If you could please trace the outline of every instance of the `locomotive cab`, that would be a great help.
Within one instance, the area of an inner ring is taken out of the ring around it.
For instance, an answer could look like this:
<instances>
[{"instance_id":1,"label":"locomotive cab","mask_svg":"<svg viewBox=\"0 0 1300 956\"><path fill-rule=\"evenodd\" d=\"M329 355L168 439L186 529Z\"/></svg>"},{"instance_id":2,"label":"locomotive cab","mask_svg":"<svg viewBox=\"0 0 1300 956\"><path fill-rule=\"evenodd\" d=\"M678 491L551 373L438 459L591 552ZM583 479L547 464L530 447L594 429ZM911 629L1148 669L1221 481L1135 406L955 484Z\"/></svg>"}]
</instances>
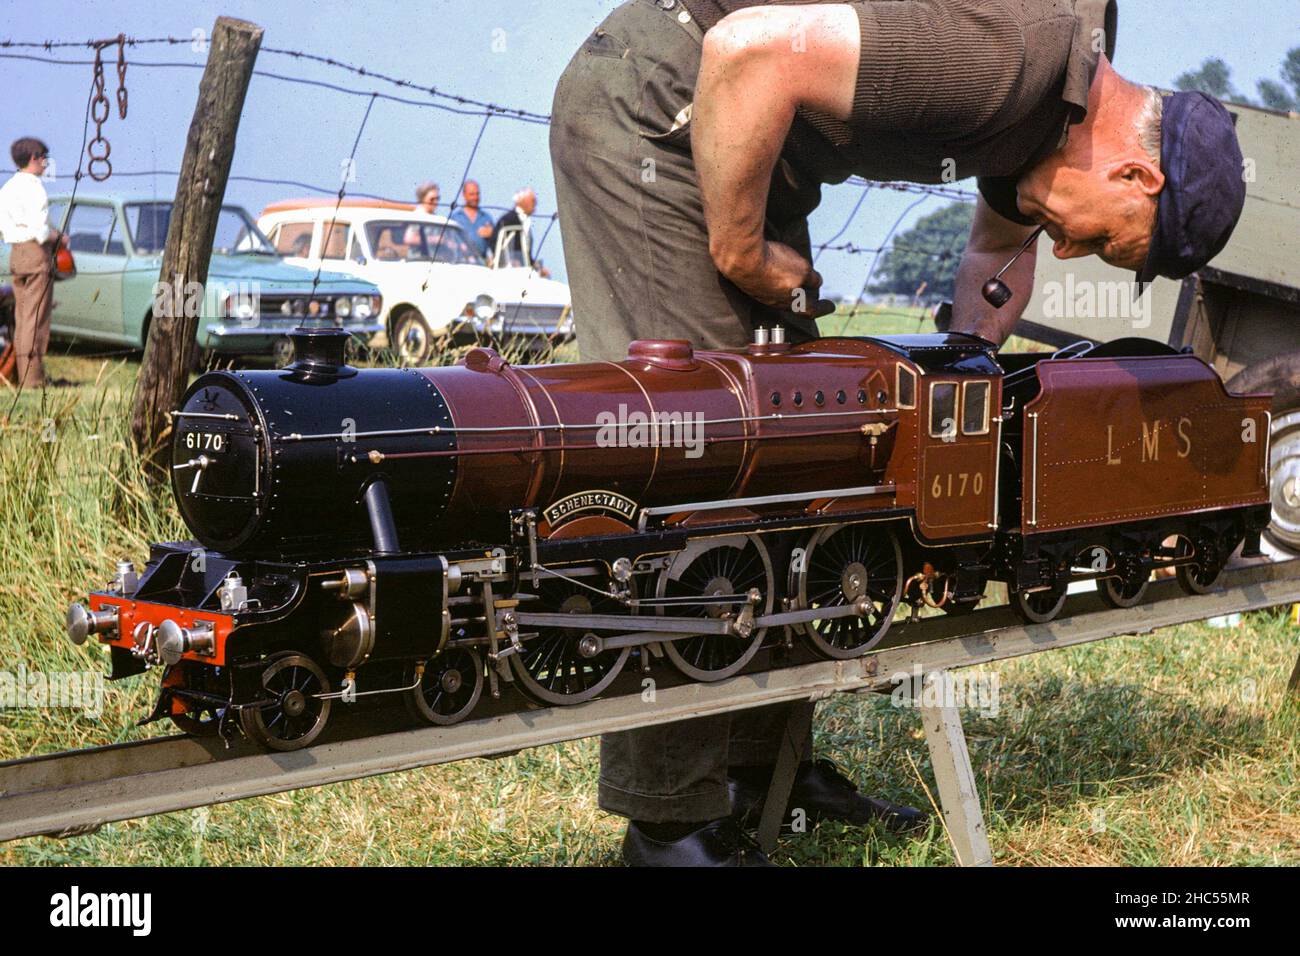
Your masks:
<instances>
[{"instance_id":1,"label":"locomotive cab","mask_svg":"<svg viewBox=\"0 0 1300 956\"><path fill-rule=\"evenodd\" d=\"M914 507L917 537L923 542L942 542L989 537L997 522L998 450L1001 434L1002 371L991 343L972 335L954 334L886 337L878 340L899 353L895 368L897 405L913 433L914 458L900 455L893 469L911 472L914 489L907 503Z\"/></svg>"}]
</instances>

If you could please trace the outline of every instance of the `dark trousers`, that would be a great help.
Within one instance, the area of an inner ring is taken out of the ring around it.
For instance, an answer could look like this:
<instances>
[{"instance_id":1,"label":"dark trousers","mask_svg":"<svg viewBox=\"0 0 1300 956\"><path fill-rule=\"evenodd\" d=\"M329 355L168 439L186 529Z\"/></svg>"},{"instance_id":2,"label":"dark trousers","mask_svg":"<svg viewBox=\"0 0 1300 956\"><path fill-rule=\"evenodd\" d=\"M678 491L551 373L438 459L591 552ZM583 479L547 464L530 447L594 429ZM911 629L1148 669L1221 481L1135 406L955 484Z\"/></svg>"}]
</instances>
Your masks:
<instances>
[{"instance_id":1,"label":"dark trousers","mask_svg":"<svg viewBox=\"0 0 1300 956\"><path fill-rule=\"evenodd\" d=\"M792 342L816 336L815 323L756 303L719 274L710 257L699 189L690 149L689 111L700 61L700 31L693 21L682 23L680 2L666 12L652 0L629 0L610 14L575 55L559 81L554 99L550 143L562 235L581 357L587 361L624 359L629 341L640 338L684 338L701 348L742 347L756 326L783 323ZM730 813L726 781L728 766L773 764L791 707L813 707L800 702L604 735L601 740L600 808L634 819L657 822L714 820ZM767 214L768 235L810 255L807 215L821 198L818 185L798 187L783 162L774 178ZM811 753L811 739L803 740L802 753Z\"/></svg>"}]
</instances>

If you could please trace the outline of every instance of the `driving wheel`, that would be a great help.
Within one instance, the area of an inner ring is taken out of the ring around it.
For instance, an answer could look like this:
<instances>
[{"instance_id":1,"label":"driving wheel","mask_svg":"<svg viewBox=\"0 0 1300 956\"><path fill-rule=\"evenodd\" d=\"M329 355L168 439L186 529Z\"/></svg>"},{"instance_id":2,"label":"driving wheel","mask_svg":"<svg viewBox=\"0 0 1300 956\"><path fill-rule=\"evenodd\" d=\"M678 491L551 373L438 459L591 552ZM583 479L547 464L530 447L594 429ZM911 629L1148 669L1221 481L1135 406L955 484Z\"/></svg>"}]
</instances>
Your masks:
<instances>
[{"instance_id":1,"label":"driving wheel","mask_svg":"<svg viewBox=\"0 0 1300 956\"><path fill-rule=\"evenodd\" d=\"M752 611L754 616L770 613L774 594L774 578L769 552L760 539L752 534L693 541L659 575L656 596L675 602L657 607L658 613L670 616L703 618L711 620L738 619L748 603L748 593L756 588L762 597ZM703 681L721 680L740 671L757 653L766 634L766 628L754 627L747 632L697 635L664 641L664 649L671 662L686 676Z\"/></svg>"},{"instance_id":2,"label":"driving wheel","mask_svg":"<svg viewBox=\"0 0 1300 956\"><path fill-rule=\"evenodd\" d=\"M524 650L508 658L511 669L522 690L540 703L562 705L582 702L600 695L618 676L632 652L630 647L601 650L598 634L580 626L569 627L539 626L535 637L524 639ZM609 584L606 576L573 579L549 577L540 581L537 590L540 601L537 607L538 612L577 615L628 613L627 607L604 590ZM629 628L635 627L629 618Z\"/></svg>"},{"instance_id":3,"label":"driving wheel","mask_svg":"<svg viewBox=\"0 0 1300 956\"><path fill-rule=\"evenodd\" d=\"M863 604L865 613L813 621L796 626L819 655L831 659L847 659L863 655L885 637L893 618L902 592L901 551L893 531L863 524L851 525L824 526L813 534L801 554L791 564L791 593L796 596L798 609L826 609Z\"/></svg>"}]
</instances>

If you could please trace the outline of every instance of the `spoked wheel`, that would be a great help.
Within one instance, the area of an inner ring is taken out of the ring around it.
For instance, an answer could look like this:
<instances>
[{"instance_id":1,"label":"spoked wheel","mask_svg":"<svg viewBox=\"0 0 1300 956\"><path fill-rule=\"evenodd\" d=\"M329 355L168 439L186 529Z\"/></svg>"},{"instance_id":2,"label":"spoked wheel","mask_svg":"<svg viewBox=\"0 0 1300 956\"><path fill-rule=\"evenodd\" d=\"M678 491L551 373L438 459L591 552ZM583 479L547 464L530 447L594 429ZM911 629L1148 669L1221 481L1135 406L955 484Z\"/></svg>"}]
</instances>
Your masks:
<instances>
[{"instance_id":1,"label":"spoked wheel","mask_svg":"<svg viewBox=\"0 0 1300 956\"><path fill-rule=\"evenodd\" d=\"M865 614L813 621L801 626L801 631L818 654L829 659L846 659L861 656L882 640L891 625L902 591L901 553L897 538L891 531L866 525L841 525L825 526L813 534L804 551L802 559L791 566L791 592L797 596L799 610L834 608L866 602Z\"/></svg>"},{"instance_id":2,"label":"spoked wheel","mask_svg":"<svg viewBox=\"0 0 1300 956\"><path fill-rule=\"evenodd\" d=\"M427 663L421 683L405 696L407 707L412 716L423 722L436 725L452 725L466 718L477 704L481 696L485 680L482 659L475 649L467 647L448 647Z\"/></svg>"},{"instance_id":3,"label":"spoked wheel","mask_svg":"<svg viewBox=\"0 0 1300 956\"><path fill-rule=\"evenodd\" d=\"M685 603L660 607L660 613L674 616L719 619L728 614L737 615L745 605L745 595L755 587L764 595L754 610L754 616L770 613L774 598L774 578L769 552L758 536L748 535L692 541L660 575L657 588L657 596L683 599ZM755 628L746 636L727 634L700 635L664 642L665 653L682 674L697 680L712 681L732 676L747 664L758 651L766 634L766 628ZM690 604L690 598L736 595L737 601L719 604Z\"/></svg>"},{"instance_id":4,"label":"spoked wheel","mask_svg":"<svg viewBox=\"0 0 1300 956\"><path fill-rule=\"evenodd\" d=\"M602 693L618 676L631 653L631 646L600 651L597 635L581 627L539 627L537 636L524 639L525 650L509 657L510 666L524 693L542 703L564 705L587 701ZM627 608L611 595L598 593L609 582L603 577L580 579L597 590L591 590L568 579L548 578L539 583L540 612L578 615L627 613Z\"/></svg>"},{"instance_id":5,"label":"spoked wheel","mask_svg":"<svg viewBox=\"0 0 1300 956\"><path fill-rule=\"evenodd\" d=\"M1137 560L1119 557L1116 575L1108 577L1096 579L1096 586L1103 603L1112 608L1129 608L1139 604L1146 592L1150 576L1150 570L1142 566Z\"/></svg>"},{"instance_id":6,"label":"spoked wheel","mask_svg":"<svg viewBox=\"0 0 1300 956\"><path fill-rule=\"evenodd\" d=\"M433 333L428 323L417 309L407 307L393 320L391 346L401 366L416 366L424 364L429 358L433 348Z\"/></svg>"},{"instance_id":7,"label":"spoked wheel","mask_svg":"<svg viewBox=\"0 0 1300 956\"><path fill-rule=\"evenodd\" d=\"M1195 554L1197 559L1191 563L1178 565L1174 570L1178 583L1185 593L1193 595L1207 593L1213 589L1222 571L1224 562L1214 546L1208 542L1201 542L1195 545L1185 537L1179 537L1177 556L1181 558Z\"/></svg>"},{"instance_id":8,"label":"spoked wheel","mask_svg":"<svg viewBox=\"0 0 1300 956\"><path fill-rule=\"evenodd\" d=\"M1031 591L1012 591L1010 604L1023 621L1032 624L1046 623L1054 619L1062 610L1067 596L1068 580L1063 580L1046 589Z\"/></svg>"},{"instance_id":9,"label":"spoked wheel","mask_svg":"<svg viewBox=\"0 0 1300 956\"><path fill-rule=\"evenodd\" d=\"M272 750L291 751L309 746L322 732L328 720L332 699L318 696L330 692L329 680L321 669L310 657L291 651L275 654L261 676L264 695L275 702L264 707L248 707L240 710L240 727L248 738Z\"/></svg>"}]
</instances>

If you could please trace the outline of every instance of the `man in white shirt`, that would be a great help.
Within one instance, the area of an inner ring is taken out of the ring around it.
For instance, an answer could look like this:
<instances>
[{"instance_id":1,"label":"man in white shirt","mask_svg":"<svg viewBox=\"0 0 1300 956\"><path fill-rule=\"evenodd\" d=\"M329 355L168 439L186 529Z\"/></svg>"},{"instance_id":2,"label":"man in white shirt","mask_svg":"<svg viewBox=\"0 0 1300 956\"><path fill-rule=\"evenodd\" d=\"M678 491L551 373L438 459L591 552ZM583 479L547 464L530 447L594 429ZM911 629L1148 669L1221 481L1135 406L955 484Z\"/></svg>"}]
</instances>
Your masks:
<instances>
[{"instance_id":1,"label":"man in white shirt","mask_svg":"<svg viewBox=\"0 0 1300 956\"><path fill-rule=\"evenodd\" d=\"M39 140L24 136L11 145L11 154L18 171L0 190L0 238L11 245L10 267L13 277L15 304L14 344L17 382L21 387L42 387L46 384L43 361L49 340L54 248L63 236L49 224L47 194L40 178L48 164L48 147Z\"/></svg>"},{"instance_id":2,"label":"man in white shirt","mask_svg":"<svg viewBox=\"0 0 1300 956\"><path fill-rule=\"evenodd\" d=\"M503 214L496 224L491 244L501 255L501 264L507 266L522 266L528 261L543 278L551 276L549 270L533 259L532 250L531 217L536 210L537 200L535 191L531 188L524 188L514 195L514 209ZM511 232L507 237L503 234L514 227L518 227L518 231ZM528 256L523 255L526 247Z\"/></svg>"}]
</instances>

